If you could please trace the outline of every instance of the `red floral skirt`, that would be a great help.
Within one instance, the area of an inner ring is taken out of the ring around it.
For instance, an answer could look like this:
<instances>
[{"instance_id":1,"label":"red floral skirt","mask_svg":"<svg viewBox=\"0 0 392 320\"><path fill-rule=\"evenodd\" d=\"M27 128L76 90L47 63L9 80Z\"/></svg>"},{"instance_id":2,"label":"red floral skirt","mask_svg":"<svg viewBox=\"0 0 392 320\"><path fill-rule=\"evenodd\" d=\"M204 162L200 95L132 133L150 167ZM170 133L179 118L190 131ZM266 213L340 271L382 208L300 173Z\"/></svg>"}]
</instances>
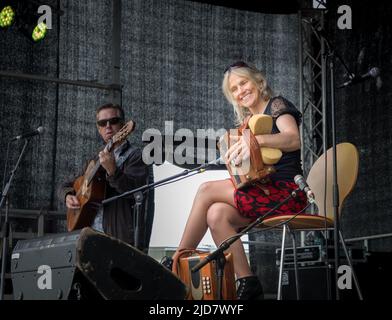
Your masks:
<instances>
[{"instance_id":1,"label":"red floral skirt","mask_svg":"<svg viewBox=\"0 0 392 320\"><path fill-rule=\"evenodd\" d=\"M242 216L248 218L254 219L254 220L270 211L273 208L279 204L290 195L293 190L297 189L298 186L293 182L283 181L271 181L262 185L262 189L257 185L253 185L239 189L234 190L234 198L236 206ZM292 198L269 215L269 217L279 215L295 214L304 209L307 204L307 200L306 195L303 191L299 191L296 198ZM263 189L268 190L266 193Z\"/></svg>"}]
</instances>

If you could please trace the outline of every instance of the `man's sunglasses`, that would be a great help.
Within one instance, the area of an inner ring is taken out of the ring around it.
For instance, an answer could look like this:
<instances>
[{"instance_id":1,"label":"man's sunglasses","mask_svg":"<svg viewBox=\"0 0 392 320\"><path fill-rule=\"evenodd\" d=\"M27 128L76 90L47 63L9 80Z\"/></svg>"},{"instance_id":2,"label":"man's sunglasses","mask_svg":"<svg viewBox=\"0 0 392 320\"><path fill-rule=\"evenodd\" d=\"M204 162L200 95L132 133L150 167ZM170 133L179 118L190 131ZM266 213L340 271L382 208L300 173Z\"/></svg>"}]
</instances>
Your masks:
<instances>
[{"instance_id":1,"label":"man's sunglasses","mask_svg":"<svg viewBox=\"0 0 392 320\"><path fill-rule=\"evenodd\" d=\"M108 122L109 122L110 125L115 125L121 122L123 119L119 117L112 117L114 118L98 120L97 123L98 126L101 127L106 127Z\"/></svg>"},{"instance_id":2,"label":"man's sunglasses","mask_svg":"<svg viewBox=\"0 0 392 320\"><path fill-rule=\"evenodd\" d=\"M246 63L242 61L238 61L232 64L227 67L226 68L224 71L225 74L226 72L232 70L230 69L239 68L247 68L254 69L251 67Z\"/></svg>"}]
</instances>

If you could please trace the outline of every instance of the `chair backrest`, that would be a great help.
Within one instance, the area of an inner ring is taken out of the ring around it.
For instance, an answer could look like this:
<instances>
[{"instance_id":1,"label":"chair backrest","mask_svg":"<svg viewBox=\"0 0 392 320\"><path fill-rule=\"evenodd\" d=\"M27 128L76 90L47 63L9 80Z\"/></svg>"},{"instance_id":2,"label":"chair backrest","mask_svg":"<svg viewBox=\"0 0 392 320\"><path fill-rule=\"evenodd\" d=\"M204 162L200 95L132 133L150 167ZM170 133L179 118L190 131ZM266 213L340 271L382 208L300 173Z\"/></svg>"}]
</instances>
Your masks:
<instances>
[{"instance_id":1,"label":"chair backrest","mask_svg":"<svg viewBox=\"0 0 392 320\"><path fill-rule=\"evenodd\" d=\"M312 190L315 196L315 201L319 211L319 215L324 215L325 211L327 217L333 220L334 216L332 192L333 176L333 151L331 147L326 153L327 163L327 171L325 174L325 154L319 157L312 167L307 178L307 183ZM359 157L357 149L352 143L341 143L336 145L337 163L337 174L339 190L339 215L344 201L349 194L350 194L354 187L357 179L359 162ZM326 193L326 201L324 207L324 196ZM326 184L325 181L325 175L326 177Z\"/></svg>"}]
</instances>

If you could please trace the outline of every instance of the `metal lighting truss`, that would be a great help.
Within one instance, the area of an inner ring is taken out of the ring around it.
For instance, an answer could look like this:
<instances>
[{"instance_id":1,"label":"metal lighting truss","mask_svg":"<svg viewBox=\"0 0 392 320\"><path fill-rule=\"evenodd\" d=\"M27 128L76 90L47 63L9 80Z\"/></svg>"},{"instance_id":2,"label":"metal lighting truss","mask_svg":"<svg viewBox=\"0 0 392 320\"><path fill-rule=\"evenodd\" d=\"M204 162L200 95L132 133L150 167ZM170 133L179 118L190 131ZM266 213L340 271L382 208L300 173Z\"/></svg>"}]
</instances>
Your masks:
<instances>
[{"instance_id":1,"label":"metal lighting truss","mask_svg":"<svg viewBox=\"0 0 392 320\"><path fill-rule=\"evenodd\" d=\"M299 108L303 115L303 120L301 128L302 160L305 178L308 174L310 169L319 156L325 152L327 143L326 132L326 67L323 58L325 54L325 45L323 40L314 32L315 28L323 28L324 24L324 10L309 9L299 11L299 65L300 69L299 78L299 91L300 95L299 100Z\"/></svg>"}]
</instances>

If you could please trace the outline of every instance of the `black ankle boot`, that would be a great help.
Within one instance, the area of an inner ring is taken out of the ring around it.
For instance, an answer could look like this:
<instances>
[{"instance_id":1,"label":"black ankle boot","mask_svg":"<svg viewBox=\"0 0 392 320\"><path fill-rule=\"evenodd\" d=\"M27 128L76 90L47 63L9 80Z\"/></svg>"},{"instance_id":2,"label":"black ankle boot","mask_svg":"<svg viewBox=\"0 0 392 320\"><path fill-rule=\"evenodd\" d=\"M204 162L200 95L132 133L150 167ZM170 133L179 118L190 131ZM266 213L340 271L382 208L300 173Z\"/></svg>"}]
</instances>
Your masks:
<instances>
[{"instance_id":1,"label":"black ankle boot","mask_svg":"<svg viewBox=\"0 0 392 320\"><path fill-rule=\"evenodd\" d=\"M237 279L238 283L237 294L237 298L240 300L263 300L264 298L263 289L261 284L257 276L250 276L246 277Z\"/></svg>"}]
</instances>

